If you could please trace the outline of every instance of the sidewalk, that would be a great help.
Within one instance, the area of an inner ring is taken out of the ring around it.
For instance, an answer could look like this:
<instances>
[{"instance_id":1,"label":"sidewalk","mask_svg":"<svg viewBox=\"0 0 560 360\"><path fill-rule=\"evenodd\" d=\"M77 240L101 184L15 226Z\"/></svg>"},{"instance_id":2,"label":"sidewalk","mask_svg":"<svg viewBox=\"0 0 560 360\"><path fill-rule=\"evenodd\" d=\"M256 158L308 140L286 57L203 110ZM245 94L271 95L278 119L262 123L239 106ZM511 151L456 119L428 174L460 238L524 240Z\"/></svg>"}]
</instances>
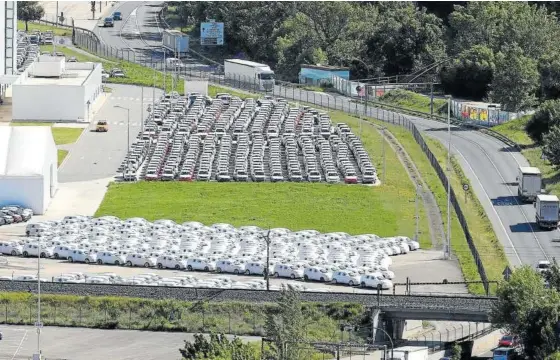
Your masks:
<instances>
[{"instance_id":1,"label":"sidewalk","mask_svg":"<svg viewBox=\"0 0 560 360\"><path fill-rule=\"evenodd\" d=\"M99 19L111 13L114 5L117 1L96 1L96 6L95 19L92 19L91 5L90 1L58 1L58 15L57 12L57 1L39 1L39 4L44 8L45 14L42 19L47 21L56 22L56 15L60 16L61 11L64 15L64 24L71 25L71 19L74 19L75 26L87 29L92 30L97 26ZM99 5L101 2L101 14L99 11Z\"/></svg>"}]
</instances>

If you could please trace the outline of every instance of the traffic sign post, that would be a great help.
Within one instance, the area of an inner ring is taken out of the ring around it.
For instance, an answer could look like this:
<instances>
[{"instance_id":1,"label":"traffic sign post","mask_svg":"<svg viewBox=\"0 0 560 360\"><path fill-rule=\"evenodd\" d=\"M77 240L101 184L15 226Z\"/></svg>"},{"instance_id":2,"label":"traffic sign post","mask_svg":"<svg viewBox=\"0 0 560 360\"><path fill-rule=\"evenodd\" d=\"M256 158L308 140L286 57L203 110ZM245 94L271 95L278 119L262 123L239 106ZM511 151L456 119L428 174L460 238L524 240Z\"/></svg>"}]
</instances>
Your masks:
<instances>
[{"instance_id":1,"label":"traffic sign post","mask_svg":"<svg viewBox=\"0 0 560 360\"><path fill-rule=\"evenodd\" d=\"M512 271L510 267L508 266L506 266L506 267L502 273L504 280L509 281L512 274Z\"/></svg>"},{"instance_id":2,"label":"traffic sign post","mask_svg":"<svg viewBox=\"0 0 560 360\"><path fill-rule=\"evenodd\" d=\"M464 192L465 202L467 202L467 192L469 189L469 185L467 184L463 184L463 187L462 185Z\"/></svg>"}]
</instances>

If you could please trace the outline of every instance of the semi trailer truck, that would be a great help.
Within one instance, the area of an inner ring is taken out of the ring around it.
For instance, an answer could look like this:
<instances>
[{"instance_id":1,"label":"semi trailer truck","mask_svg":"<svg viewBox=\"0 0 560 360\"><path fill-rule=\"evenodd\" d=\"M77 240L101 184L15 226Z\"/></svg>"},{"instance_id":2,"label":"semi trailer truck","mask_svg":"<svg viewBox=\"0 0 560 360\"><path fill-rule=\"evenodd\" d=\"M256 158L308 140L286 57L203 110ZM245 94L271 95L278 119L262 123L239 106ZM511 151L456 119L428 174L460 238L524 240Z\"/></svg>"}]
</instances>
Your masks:
<instances>
[{"instance_id":1,"label":"semi trailer truck","mask_svg":"<svg viewBox=\"0 0 560 360\"><path fill-rule=\"evenodd\" d=\"M224 62L224 68L225 78L237 84L243 84L248 87L263 91L273 91L275 84L275 75L268 65L245 60L235 59L226 59Z\"/></svg>"},{"instance_id":2,"label":"semi trailer truck","mask_svg":"<svg viewBox=\"0 0 560 360\"><path fill-rule=\"evenodd\" d=\"M531 202L535 201L536 197L541 193L542 183L542 177L541 173L539 169L535 167L519 167L517 180L518 182L518 194L520 198L523 202Z\"/></svg>"},{"instance_id":3,"label":"semi trailer truck","mask_svg":"<svg viewBox=\"0 0 560 360\"><path fill-rule=\"evenodd\" d=\"M179 57L186 55L189 50L189 36L182 33L182 32L175 30L164 30L162 37L162 46L166 49L173 54L175 54Z\"/></svg>"},{"instance_id":4,"label":"semi trailer truck","mask_svg":"<svg viewBox=\"0 0 560 360\"><path fill-rule=\"evenodd\" d=\"M556 195L549 195L539 194L536 198L535 206L536 212L536 222L539 227L545 229L554 229L558 228L559 216L559 209L560 201Z\"/></svg>"}]
</instances>

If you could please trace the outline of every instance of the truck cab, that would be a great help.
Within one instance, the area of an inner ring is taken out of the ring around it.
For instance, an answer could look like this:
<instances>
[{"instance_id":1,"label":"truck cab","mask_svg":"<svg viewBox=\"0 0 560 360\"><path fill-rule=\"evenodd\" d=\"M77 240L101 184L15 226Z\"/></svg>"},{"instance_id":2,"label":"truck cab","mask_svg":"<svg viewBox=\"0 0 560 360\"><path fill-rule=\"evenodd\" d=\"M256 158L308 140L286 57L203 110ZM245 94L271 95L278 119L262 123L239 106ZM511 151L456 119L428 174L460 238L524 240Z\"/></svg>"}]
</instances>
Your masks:
<instances>
[{"instance_id":1,"label":"truck cab","mask_svg":"<svg viewBox=\"0 0 560 360\"><path fill-rule=\"evenodd\" d=\"M535 167L519 167L518 178L517 176L518 186L518 195L520 199L524 202L532 202L536 200L537 195L541 193L542 183L542 177L541 173L539 169Z\"/></svg>"},{"instance_id":2,"label":"truck cab","mask_svg":"<svg viewBox=\"0 0 560 360\"><path fill-rule=\"evenodd\" d=\"M559 216L559 209L560 201L556 195L546 195L540 194L536 196L536 201L534 205L536 210L536 222L539 227L545 229L554 229L558 228Z\"/></svg>"}]
</instances>

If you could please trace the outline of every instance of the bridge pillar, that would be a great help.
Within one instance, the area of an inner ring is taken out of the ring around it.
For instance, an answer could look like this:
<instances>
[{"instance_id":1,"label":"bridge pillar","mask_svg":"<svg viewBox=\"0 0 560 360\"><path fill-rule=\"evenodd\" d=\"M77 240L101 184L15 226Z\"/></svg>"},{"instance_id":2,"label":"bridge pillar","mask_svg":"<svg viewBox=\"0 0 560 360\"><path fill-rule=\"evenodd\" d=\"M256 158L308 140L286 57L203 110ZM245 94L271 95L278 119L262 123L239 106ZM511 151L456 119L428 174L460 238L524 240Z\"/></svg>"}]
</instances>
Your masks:
<instances>
[{"instance_id":1,"label":"bridge pillar","mask_svg":"<svg viewBox=\"0 0 560 360\"><path fill-rule=\"evenodd\" d=\"M462 352L461 353L461 360L467 360L471 358L472 351L473 349L474 341L464 341L460 343L460 344Z\"/></svg>"},{"instance_id":2,"label":"bridge pillar","mask_svg":"<svg viewBox=\"0 0 560 360\"><path fill-rule=\"evenodd\" d=\"M379 333L383 333L380 331L378 331L379 326L380 322L380 314L381 312L379 308L372 308L371 311L371 315L372 331L371 338L375 341L379 340L378 337ZM380 337L380 339L385 338L384 334L381 335L384 335Z\"/></svg>"}]
</instances>

